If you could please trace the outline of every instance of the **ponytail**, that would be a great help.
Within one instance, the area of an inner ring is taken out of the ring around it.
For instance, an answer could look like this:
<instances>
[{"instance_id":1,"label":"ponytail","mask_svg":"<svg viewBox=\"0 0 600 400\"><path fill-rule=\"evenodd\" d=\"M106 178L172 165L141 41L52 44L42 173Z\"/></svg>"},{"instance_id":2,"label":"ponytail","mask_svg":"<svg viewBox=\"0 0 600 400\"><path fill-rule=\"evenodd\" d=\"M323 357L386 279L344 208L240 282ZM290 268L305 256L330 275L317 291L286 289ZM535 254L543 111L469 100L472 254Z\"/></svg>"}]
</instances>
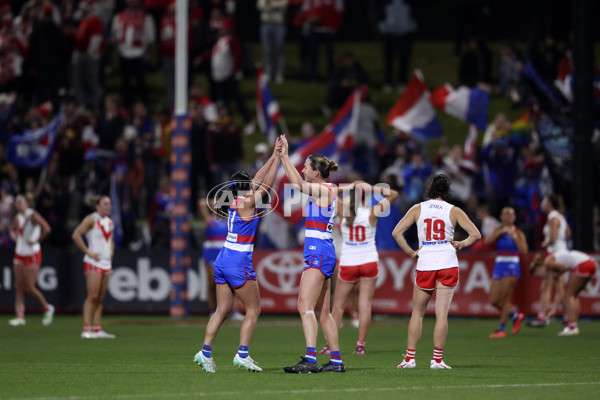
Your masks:
<instances>
[{"instance_id":1,"label":"ponytail","mask_svg":"<svg viewBox=\"0 0 600 400\"><path fill-rule=\"evenodd\" d=\"M314 154L307 157L310 161L311 166L313 170L319 170L320 174L323 179L327 179L329 176L331 171L336 171L339 169L339 165L334 161L330 160L325 156L318 154Z\"/></svg>"}]
</instances>

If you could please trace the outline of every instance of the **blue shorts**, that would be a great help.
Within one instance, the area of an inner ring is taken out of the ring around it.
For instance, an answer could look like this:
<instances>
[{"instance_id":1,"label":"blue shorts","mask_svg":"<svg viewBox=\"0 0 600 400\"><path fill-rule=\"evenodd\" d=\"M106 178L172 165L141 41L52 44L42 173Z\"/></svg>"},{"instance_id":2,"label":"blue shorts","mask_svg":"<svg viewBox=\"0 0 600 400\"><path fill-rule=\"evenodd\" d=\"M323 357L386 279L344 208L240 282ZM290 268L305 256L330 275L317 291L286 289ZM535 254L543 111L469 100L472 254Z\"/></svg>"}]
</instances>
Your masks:
<instances>
[{"instance_id":1,"label":"blue shorts","mask_svg":"<svg viewBox=\"0 0 600 400\"><path fill-rule=\"evenodd\" d=\"M214 265L214 275L216 284L226 284L233 288L238 288L244 285L249 280L256 280L257 276L252 266L231 266L225 267Z\"/></svg>"},{"instance_id":2,"label":"blue shorts","mask_svg":"<svg viewBox=\"0 0 600 400\"><path fill-rule=\"evenodd\" d=\"M520 267L520 263L510 262L496 262L492 275L492 279L496 280L500 280L507 277L515 277L519 280L521 275Z\"/></svg>"},{"instance_id":3,"label":"blue shorts","mask_svg":"<svg viewBox=\"0 0 600 400\"><path fill-rule=\"evenodd\" d=\"M303 270L306 270L310 268L314 268L319 269L326 278L330 278L333 274L337 263L337 258L325 257L321 255L316 254L304 257L305 264Z\"/></svg>"}]
</instances>

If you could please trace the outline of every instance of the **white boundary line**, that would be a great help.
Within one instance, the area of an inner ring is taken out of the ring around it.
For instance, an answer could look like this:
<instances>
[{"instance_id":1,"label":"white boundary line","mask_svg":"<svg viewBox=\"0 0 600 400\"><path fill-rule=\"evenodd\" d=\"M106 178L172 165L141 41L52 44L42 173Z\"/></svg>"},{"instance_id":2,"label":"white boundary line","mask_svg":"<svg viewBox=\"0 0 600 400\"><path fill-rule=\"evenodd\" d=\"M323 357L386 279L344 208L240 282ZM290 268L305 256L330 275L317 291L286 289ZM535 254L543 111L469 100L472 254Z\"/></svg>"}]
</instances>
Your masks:
<instances>
[{"instance_id":1,"label":"white boundary line","mask_svg":"<svg viewBox=\"0 0 600 400\"><path fill-rule=\"evenodd\" d=\"M478 388L491 389L517 388L548 387L600 385L600 382L557 382L555 383L510 384L482 385L433 386L414 386L398 387L376 388L350 388L328 389L285 390L272 390L248 392L242 391L218 392L172 393L148 394L123 394L109 397L116 399L157 398L165 398L186 397L193 396L198 397L221 396L231 396L252 394L255 395L291 394L338 393L344 392L350 393L378 391L382 392L405 391L434 389L438 390L461 389L474 389ZM103 398L107 397L98 395L96 396L85 396L51 397L12 398L9 400L81 400Z\"/></svg>"}]
</instances>

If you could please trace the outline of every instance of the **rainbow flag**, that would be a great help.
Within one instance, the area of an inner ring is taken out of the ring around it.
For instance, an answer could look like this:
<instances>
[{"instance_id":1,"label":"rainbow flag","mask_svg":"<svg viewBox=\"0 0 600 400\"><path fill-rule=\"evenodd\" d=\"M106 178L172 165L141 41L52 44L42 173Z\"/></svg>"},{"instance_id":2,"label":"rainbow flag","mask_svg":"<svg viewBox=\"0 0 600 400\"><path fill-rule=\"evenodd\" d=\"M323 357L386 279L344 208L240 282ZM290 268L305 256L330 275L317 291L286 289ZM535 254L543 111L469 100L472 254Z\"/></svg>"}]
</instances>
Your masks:
<instances>
[{"instance_id":1,"label":"rainbow flag","mask_svg":"<svg viewBox=\"0 0 600 400\"><path fill-rule=\"evenodd\" d=\"M527 111L520 116L512 122L508 134L511 141L519 145L525 144L529 141L531 128L529 119Z\"/></svg>"}]
</instances>

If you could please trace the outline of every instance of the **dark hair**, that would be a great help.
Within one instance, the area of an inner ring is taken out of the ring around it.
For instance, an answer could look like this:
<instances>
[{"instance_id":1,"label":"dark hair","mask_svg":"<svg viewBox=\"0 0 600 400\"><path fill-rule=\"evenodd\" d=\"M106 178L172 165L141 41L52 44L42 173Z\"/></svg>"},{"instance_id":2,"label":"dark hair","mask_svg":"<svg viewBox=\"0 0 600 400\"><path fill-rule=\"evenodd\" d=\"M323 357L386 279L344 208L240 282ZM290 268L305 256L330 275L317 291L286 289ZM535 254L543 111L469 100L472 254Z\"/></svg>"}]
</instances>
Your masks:
<instances>
[{"instance_id":1,"label":"dark hair","mask_svg":"<svg viewBox=\"0 0 600 400\"><path fill-rule=\"evenodd\" d=\"M347 226L351 227L353 224L356 217L357 207L358 209L357 200L357 188L353 188L350 192L348 215L344 218ZM358 190L360 194L361 204L365 203L366 193L364 190L359 188Z\"/></svg>"},{"instance_id":2,"label":"dark hair","mask_svg":"<svg viewBox=\"0 0 600 400\"><path fill-rule=\"evenodd\" d=\"M310 159L310 164L313 170L317 170L320 172L322 179L327 179L329 176L331 171L338 171L338 164L334 161L329 160L326 156L318 154L313 154L308 157L309 161Z\"/></svg>"},{"instance_id":3,"label":"dark hair","mask_svg":"<svg viewBox=\"0 0 600 400\"><path fill-rule=\"evenodd\" d=\"M561 211L562 208L564 208L561 196L560 196L556 194L548 194L547 197L552 207L556 210Z\"/></svg>"},{"instance_id":4,"label":"dark hair","mask_svg":"<svg viewBox=\"0 0 600 400\"><path fill-rule=\"evenodd\" d=\"M237 171L230 177L230 181L228 185L222 188L218 195L218 199L222 199L224 195L226 199L235 199L239 193L248 192L251 190L251 184L252 180L248 173L243 171ZM226 219L228 216L228 212L230 205L228 201L225 201L216 211L218 219Z\"/></svg>"},{"instance_id":5,"label":"dark hair","mask_svg":"<svg viewBox=\"0 0 600 400\"><path fill-rule=\"evenodd\" d=\"M431 175L425 186L425 197L429 199L433 199L440 198L445 201L450 200L450 188L451 182L449 178L444 174Z\"/></svg>"}]
</instances>

